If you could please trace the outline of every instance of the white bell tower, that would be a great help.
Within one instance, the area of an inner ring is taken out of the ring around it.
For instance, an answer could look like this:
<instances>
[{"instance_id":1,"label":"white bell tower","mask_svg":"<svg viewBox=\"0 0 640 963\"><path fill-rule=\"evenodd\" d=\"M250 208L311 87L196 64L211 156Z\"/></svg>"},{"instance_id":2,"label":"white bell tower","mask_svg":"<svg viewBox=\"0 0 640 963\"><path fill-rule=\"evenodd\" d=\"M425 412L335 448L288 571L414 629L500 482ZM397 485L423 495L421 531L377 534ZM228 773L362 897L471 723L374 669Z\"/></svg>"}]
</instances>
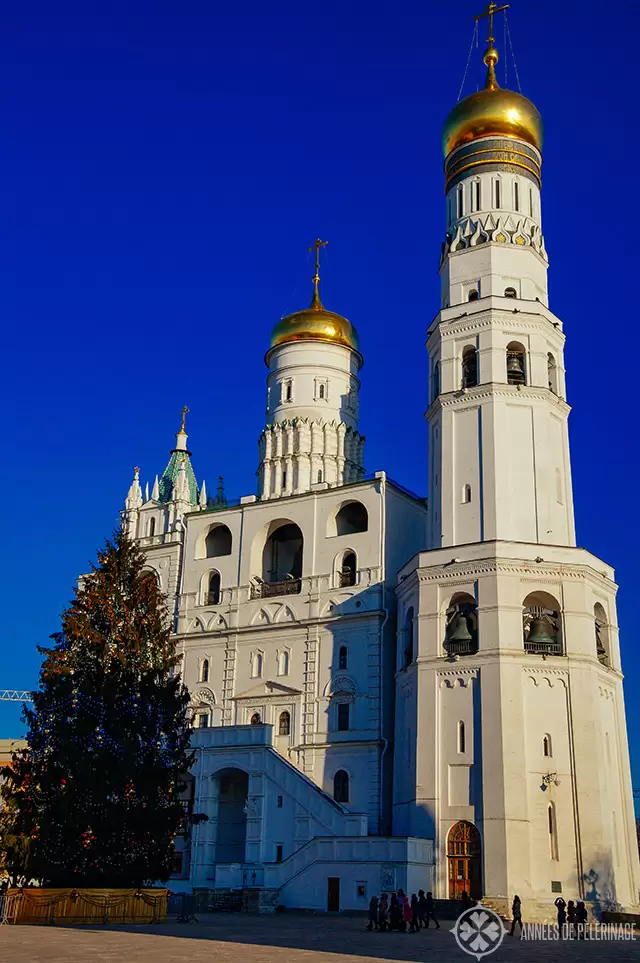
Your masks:
<instances>
[{"instance_id":1,"label":"white bell tower","mask_svg":"<svg viewBox=\"0 0 640 963\"><path fill-rule=\"evenodd\" d=\"M485 90L468 98L453 110L444 129L447 229L441 257L441 309L429 330L427 345L430 361L430 402L427 414L430 431L430 548L497 539L574 546L575 536L567 422L570 409L565 399L563 323L547 308L547 257L542 233L540 191L542 123L535 106L520 94L499 89L495 80L496 49L490 48L485 59L490 71ZM505 115L520 116L516 133L502 132L494 116L485 122L486 134L478 136L476 114L473 138L468 127L469 102L490 90L498 101L504 96Z\"/></svg>"}]
</instances>

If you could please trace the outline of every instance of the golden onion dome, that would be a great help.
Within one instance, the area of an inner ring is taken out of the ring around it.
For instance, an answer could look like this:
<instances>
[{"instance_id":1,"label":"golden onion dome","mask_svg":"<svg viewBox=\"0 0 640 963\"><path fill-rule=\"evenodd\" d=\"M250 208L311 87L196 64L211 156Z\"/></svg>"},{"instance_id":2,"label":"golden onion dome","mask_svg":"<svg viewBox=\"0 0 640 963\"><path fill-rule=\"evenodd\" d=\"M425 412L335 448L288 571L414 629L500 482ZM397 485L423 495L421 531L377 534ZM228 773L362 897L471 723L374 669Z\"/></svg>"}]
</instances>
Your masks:
<instances>
[{"instance_id":1,"label":"golden onion dome","mask_svg":"<svg viewBox=\"0 0 640 963\"><path fill-rule=\"evenodd\" d=\"M321 341L339 344L357 351L359 350L359 341L355 327L344 317L324 308L319 295L319 281L318 266L316 262L316 273L313 279L314 289L312 300L308 308L295 312L282 318L272 329L270 348L289 342L305 340Z\"/></svg>"},{"instance_id":2,"label":"golden onion dome","mask_svg":"<svg viewBox=\"0 0 640 963\"><path fill-rule=\"evenodd\" d=\"M541 151L543 140L543 126L541 117L535 105L520 93L500 88L495 75L495 65L498 60L498 53L491 45L485 54L484 61L488 68L487 80L484 89L468 96L456 105L446 119L443 130L443 150L445 158L456 148L482 137L494 135L510 137L524 141Z\"/></svg>"}]
</instances>

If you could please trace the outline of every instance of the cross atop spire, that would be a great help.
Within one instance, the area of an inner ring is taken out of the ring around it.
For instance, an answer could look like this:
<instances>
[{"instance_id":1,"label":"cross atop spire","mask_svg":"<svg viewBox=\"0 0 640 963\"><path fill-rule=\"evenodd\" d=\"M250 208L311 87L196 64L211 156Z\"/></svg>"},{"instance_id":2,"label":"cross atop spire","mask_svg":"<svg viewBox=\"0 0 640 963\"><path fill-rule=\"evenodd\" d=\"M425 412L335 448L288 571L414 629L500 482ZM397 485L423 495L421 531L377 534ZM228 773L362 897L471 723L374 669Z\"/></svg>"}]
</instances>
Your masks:
<instances>
[{"instance_id":1,"label":"cross atop spire","mask_svg":"<svg viewBox=\"0 0 640 963\"><path fill-rule=\"evenodd\" d=\"M488 31L489 35L487 39L488 47L484 56L484 62L488 69L487 78L485 84L485 89L492 90L500 88L495 73L495 67L498 61L498 52L494 46L493 25L493 19L495 14L499 12L505 11L509 8L509 4L498 6L493 2L489 2L487 10L473 18L477 21L486 17L488 18Z\"/></svg>"},{"instance_id":2,"label":"cross atop spire","mask_svg":"<svg viewBox=\"0 0 640 963\"><path fill-rule=\"evenodd\" d=\"M328 245L328 241L324 241L318 238L309 249L309 251L315 250L315 271L313 279L314 287L314 291L311 304L311 307L321 309L322 305L319 294L319 283L320 279L319 272L319 267L320 249Z\"/></svg>"}]
</instances>

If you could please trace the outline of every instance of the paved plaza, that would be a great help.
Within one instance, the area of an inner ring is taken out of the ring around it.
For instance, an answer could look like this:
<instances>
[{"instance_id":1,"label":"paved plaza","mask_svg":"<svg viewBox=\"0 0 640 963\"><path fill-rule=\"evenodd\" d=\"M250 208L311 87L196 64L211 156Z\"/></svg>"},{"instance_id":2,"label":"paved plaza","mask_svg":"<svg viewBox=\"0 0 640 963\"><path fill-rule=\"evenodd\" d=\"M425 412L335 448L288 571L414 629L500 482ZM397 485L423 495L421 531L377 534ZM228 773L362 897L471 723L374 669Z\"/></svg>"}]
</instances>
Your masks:
<instances>
[{"instance_id":1,"label":"paved plaza","mask_svg":"<svg viewBox=\"0 0 640 963\"><path fill-rule=\"evenodd\" d=\"M460 950L450 932L451 923L443 920L441 929L413 934L366 932L364 919L291 914L263 917L238 914L201 914L197 923L181 924L170 922L153 926L84 927L0 926L0 963L133 963L303 963L319 963L328 959L334 963L373 963L377 961L413 961L417 963L470 961L475 958ZM505 938L499 949L484 958L492 963L542 963L580 961L599 963L622 963L640 958L640 933L636 942L529 942Z\"/></svg>"}]
</instances>

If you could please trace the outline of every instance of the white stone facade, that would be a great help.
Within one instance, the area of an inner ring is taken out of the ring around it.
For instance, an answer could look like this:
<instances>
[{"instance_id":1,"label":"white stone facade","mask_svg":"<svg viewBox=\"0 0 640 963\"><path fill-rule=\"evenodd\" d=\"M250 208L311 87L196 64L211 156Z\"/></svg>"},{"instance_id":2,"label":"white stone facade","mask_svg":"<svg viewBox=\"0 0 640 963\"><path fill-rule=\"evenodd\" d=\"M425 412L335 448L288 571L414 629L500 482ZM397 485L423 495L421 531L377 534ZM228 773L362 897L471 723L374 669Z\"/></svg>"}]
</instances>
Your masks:
<instances>
[{"instance_id":1,"label":"white stone facade","mask_svg":"<svg viewBox=\"0 0 640 963\"><path fill-rule=\"evenodd\" d=\"M137 468L125 505L125 525L141 546L167 597L192 706L196 762L185 792L189 832L179 838L174 888L261 890L265 906L364 909L370 896L383 890L429 888L442 900L468 892L506 910L517 891L530 918L551 916L556 895L602 905L637 906L640 887L612 568L576 545L569 449L562 322L549 311L539 181L515 173L506 169L456 175L447 195L447 234L441 257L442 308L429 328L429 505L379 472L366 477L358 404L362 358L356 349L309 335L280 343L268 351L266 426L260 438L258 493L228 505L221 490L212 498L196 482L183 424L166 470L143 495ZM522 144L539 166L538 150Z\"/></svg>"}]
</instances>

